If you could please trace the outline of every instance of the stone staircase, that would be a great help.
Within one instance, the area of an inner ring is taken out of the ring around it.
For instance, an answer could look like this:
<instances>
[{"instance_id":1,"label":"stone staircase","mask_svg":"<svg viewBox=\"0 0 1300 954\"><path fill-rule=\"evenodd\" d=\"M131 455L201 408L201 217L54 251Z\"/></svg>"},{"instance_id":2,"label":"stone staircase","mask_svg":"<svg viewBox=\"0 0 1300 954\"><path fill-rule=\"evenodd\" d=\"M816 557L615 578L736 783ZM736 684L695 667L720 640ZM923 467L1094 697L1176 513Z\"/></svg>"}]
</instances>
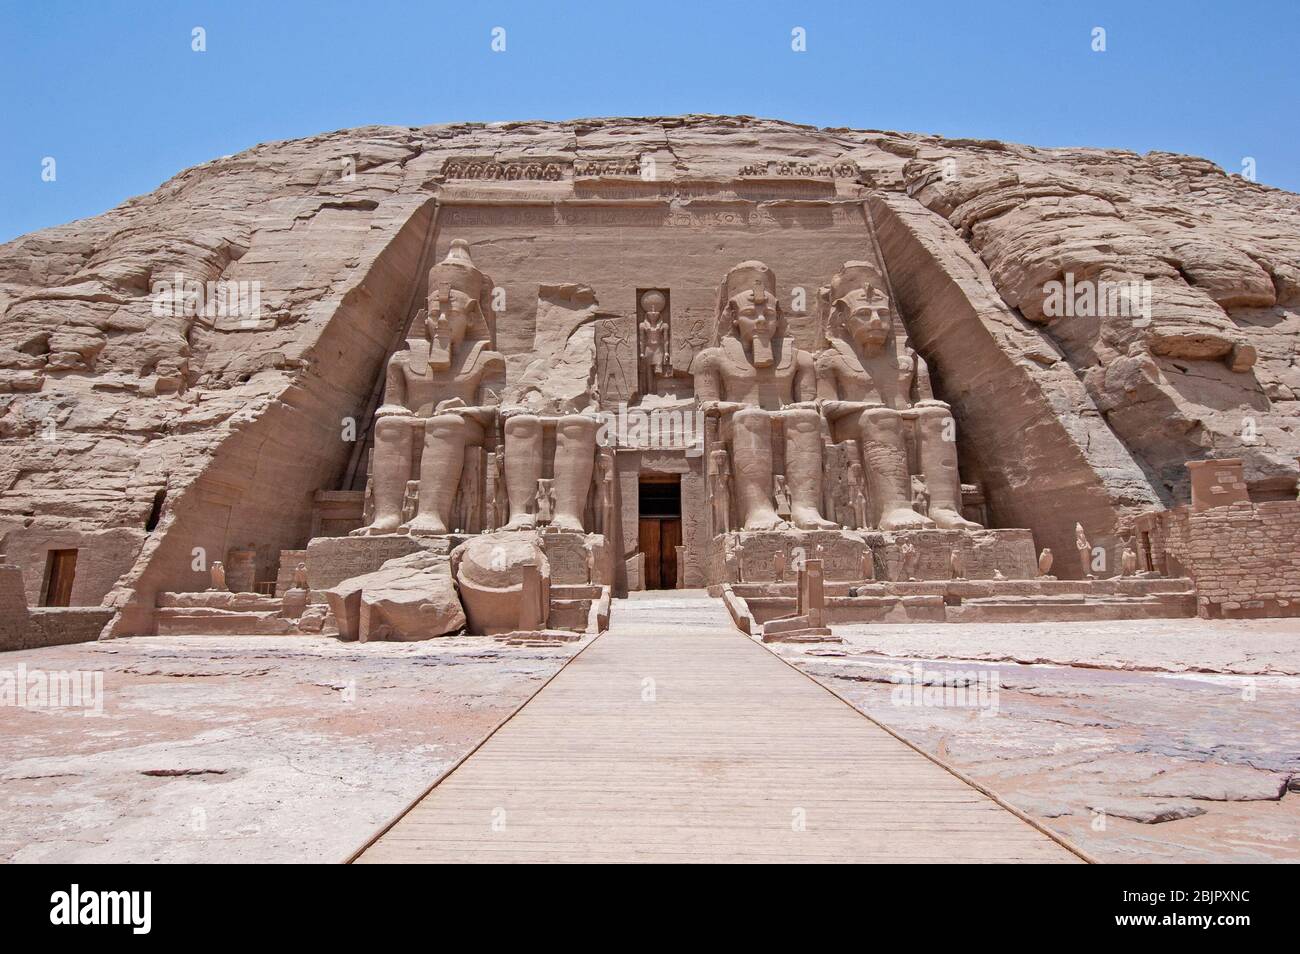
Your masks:
<instances>
[{"instance_id":1,"label":"stone staircase","mask_svg":"<svg viewBox=\"0 0 1300 954\"><path fill-rule=\"evenodd\" d=\"M608 626L610 607L610 590L609 586L578 584L553 584L550 588L549 615L547 625L548 629L570 630L579 633L593 633L602 631Z\"/></svg>"},{"instance_id":2,"label":"stone staircase","mask_svg":"<svg viewBox=\"0 0 1300 954\"><path fill-rule=\"evenodd\" d=\"M282 599L251 593L235 593L220 591L185 593L159 593L157 599L156 622L158 635L283 635L297 632L295 621L282 617Z\"/></svg>"}]
</instances>

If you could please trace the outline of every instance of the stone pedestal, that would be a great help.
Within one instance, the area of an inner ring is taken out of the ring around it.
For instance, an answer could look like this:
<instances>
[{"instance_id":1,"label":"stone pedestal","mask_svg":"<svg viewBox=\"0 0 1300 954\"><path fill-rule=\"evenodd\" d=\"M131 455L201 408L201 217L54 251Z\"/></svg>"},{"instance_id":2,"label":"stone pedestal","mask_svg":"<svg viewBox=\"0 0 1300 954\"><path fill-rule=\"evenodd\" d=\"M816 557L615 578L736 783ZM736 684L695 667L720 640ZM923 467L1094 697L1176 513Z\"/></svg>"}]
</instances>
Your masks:
<instances>
[{"instance_id":1,"label":"stone pedestal","mask_svg":"<svg viewBox=\"0 0 1300 954\"><path fill-rule=\"evenodd\" d=\"M225 573L227 589L232 592L256 592L256 549L232 549L228 552L225 564Z\"/></svg>"}]
</instances>

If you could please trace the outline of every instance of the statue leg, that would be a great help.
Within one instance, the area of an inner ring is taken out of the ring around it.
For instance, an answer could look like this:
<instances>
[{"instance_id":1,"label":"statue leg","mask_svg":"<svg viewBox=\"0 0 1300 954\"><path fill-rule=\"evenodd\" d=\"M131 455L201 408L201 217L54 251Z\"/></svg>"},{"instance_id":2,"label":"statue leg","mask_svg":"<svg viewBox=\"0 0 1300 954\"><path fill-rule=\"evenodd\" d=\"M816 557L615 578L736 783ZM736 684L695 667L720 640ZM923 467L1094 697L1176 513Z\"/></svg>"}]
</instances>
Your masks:
<instances>
[{"instance_id":1,"label":"statue leg","mask_svg":"<svg viewBox=\"0 0 1300 954\"><path fill-rule=\"evenodd\" d=\"M590 490L595 457L597 421L577 414L561 418L557 425L554 467L555 512L550 526L565 530L582 531L586 506Z\"/></svg>"},{"instance_id":2,"label":"statue leg","mask_svg":"<svg viewBox=\"0 0 1300 954\"><path fill-rule=\"evenodd\" d=\"M510 514L509 520L503 529L509 530L532 529L535 525L535 501L542 470L543 440L543 425L538 417L531 415L517 415L506 420L504 427L505 440L504 455L505 478Z\"/></svg>"},{"instance_id":3,"label":"statue leg","mask_svg":"<svg viewBox=\"0 0 1300 954\"><path fill-rule=\"evenodd\" d=\"M880 530L903 530L933 528L934 524L930 519L915 512L911 506L910 480L903 430L903 421L898 411L888 408L879 407L865 409L860 418L863 461L871 494L881 507Z\"/></svg>"},{"instance_id":4,"label":"statue leg","mask_svg":"<svg viewBox=\"0 0 1300 954\"><path fill-rule=\"evenodd\" d=\"M402 503L411 469L413 440L413 434L420 422L406 417L386 417L376 423L372 481L374 504L374 520L364 531L373 534L395 533L402 521Z\"/></svg>"},{"instance_id":5,"label":"statue leg","mask_svg":"<svg viewBox=\"0 0 1300 954\"><path fill-rule=\"evenodd\" d=\"M820 416L817 411L810 409L798 409L783 413L786 447L786 476L790 494L792 522L801 529L837 529L838 525L822 516L820 509L823 486L823 447Z\"/></svg>"},{"instance_id":6,"label":"statue leg","mask_svg":"<svg viewBox=\"0 0 1300 954\"><path fill-rule=\"evenodd\" d=\"M939 528L946 529L981 529L979 525L964 518L961 513L961 494L954 423L946 423L952 419L951 410L945 406L928 406L917 409L918 431L920 442L920 458L930 499L929 514Z\"/></svg>"},{"instance_id":7,"label":"statue leg","mask_svg":"<svg viewBox=\"0 0 1300 954\"><path fill-rule=\"evenodd\" d=\"M417 533L438 535L450 532L451 512L463 470L466 446L472 443L481 430L475 423L455 414L441 414L429 420L425 428L425 442L421 465L418 509L415 517L409 522L409 530Z\"/></svg>"},{"instance_id":8,"label":"statue leg","mask_svg":"<svg viewBox=\"0 0 1300 954\"><path fill-rule=\"evenodd\" d=\"M776 529L783 524L773 505L772 498L773 475L772 471L771 422L770 415L761 409L747 408L736 413L732 419L732 468L741 525L746 530Z\"/></svg>"}]
</instances>

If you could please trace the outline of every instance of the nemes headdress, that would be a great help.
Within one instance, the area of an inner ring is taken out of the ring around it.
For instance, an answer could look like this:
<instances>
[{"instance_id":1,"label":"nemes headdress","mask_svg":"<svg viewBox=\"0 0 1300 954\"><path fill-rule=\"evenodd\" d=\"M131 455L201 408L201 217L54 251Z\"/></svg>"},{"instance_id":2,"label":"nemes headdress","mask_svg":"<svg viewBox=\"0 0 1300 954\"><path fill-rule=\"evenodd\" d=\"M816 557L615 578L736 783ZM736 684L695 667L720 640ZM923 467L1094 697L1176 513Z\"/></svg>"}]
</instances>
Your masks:
<instances>
[{"instance_id":1,"label":"nemes headdress","mask_svg":"<svg viewBox=\"0 0 1300 954\"><path fill-rule=\"evenodd\" d=\"M431 268L428 275L428 291L430 306L434 308L440 297L456 290L468 296L476 306L470 309L478 312L466 334L468 340L488 340L490 348L495 349L495 316L492 306L493 281L475 266L470 255L468 243L462 239L452 240L448 253L444 260ZM412 327L412 332L423 335L423 328Z\"/></svg>"},{"instance_id":2,"label":"nemes headdress","mask_svg":"<svg viewBox=\"0 0 1300 954\"><path fill-rule=\"evenodd\" d=\"M721 283L715 317L715 346L730 332L731 320L728 310L728 304L732 298L747 291L754 290L756 302L768 297L778 318L778 336L784 333L784 323L777 294L776 277L774 271L761 261L746 261L735 266L729 270Z\"/></svg>"},{"instance_id":3,"label":"nemes headdress","mask_svg":"<svg viewBox=\"0 0 1300 954\"><path fill-rule=\"evenodd\" d=\"M873 263L865 261L851 261L845 263L832 278L829 287L823 289L821 324L821 339L823 344L827 343L835 330L835 307L838 302L855 289L865 288L870 293L874 291L888 299L885 281L880 269Z\"/></svg>"}]
</instances>

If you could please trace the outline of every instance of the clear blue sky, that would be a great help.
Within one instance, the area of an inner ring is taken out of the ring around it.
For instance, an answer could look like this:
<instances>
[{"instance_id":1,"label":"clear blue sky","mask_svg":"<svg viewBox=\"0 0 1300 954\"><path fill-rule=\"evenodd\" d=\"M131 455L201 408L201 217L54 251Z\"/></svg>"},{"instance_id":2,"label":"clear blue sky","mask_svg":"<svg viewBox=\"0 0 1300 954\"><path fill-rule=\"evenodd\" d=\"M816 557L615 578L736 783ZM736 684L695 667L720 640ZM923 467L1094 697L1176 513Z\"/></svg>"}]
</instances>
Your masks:
<instances>
[{"instance_id":1,"label":"clear blue sky","mask_svg":"<svg viewBox=\"0 0 1300 954\"><path fill-rule=\"evenodd\" d=\"M812 124L908 130L1032 143L1156 149L1203 155L1237 173L1244 155L1256 158L1258 181L1300 192L1300 0L1146 2L922 0L795 2L491 0L321 2L141 0L0 0L0 131L0 240L102 211L156 186L185 167L261 143L358 125L701 112L746 113ZM40 164L47 155L57 159L57 181L42 182ZM191 51L191 29L206 29L207 52ZM791 51L791 29L806 29L807 52ZM492 53L490 30L506 29L506 52ZM1091 30L1106 28L1106 52L1091 51Z\"/></svg>"}]
</instances>

